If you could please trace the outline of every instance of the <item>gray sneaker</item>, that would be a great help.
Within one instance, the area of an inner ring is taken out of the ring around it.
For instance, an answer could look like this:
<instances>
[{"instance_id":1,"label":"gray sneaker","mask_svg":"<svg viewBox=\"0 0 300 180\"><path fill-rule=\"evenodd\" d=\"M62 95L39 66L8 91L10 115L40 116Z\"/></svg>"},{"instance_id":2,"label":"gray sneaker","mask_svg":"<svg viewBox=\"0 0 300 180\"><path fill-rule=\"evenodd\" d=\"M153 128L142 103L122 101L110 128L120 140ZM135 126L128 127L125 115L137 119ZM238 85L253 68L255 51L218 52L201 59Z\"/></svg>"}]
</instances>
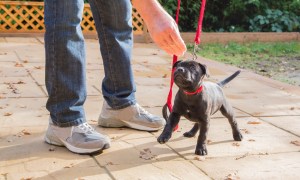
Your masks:
<instances>
[{"instance_id":1,"label":"gray sneaker","mask_svg":"<svg viewBox=\"0 0 300 180\"><path fill-rule=\"evenodd\" d=\"M110 147L110 141L108 137L101 134L95 131L88 123L84 123L77 126L67 127L60 127L53 124L51 119L50 119L48 128L45 137L45 141L50 144L60 146L64 146L72 152L82 154L88 154L97 152L101 150L106 149Z\"/></svg>"},{"instance_id":2,"label":"gray sneaker","mask_svg":"<svg viewBox=\"0 0 300 180\"><path fill-rule=\"evenodd\" d=\"M138 104L132 105L123 109L119 109L115 110L110 107L105 100L103 103L102 111L99 117L98 122L99 125L105 127L127 127L139 130L150 131L156 131L162 128L166 124L165 120L157 116L151 114L145 110L139 105Z\"/></svg>"}]
</instances>

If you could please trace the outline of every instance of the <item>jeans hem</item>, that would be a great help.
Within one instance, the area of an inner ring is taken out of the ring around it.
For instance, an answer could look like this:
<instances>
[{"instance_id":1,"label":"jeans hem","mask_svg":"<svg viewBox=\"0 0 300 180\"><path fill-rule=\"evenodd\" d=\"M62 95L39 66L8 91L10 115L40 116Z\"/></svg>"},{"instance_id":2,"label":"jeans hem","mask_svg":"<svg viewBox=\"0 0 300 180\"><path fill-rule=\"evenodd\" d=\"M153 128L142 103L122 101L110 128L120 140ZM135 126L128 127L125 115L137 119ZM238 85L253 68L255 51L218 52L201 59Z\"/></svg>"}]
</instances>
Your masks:
<instances>
[{"instance_id":1,"label":"jeans hem","mask_svg":"<svg viewBox=\"0 0 300 180\"><path fill-rule=\"evenodd\" d=\"M121 105L116 105L118 106L112 105L112 107L109 103L109 107L110 106L114 109L116 110L121 109L123 109L132 105L135 105L136 104L136 100L133 100L129 101Z\"/></svg>"},{"instance_id":2,"label":"jeans hem","mask_svg":"<svg viewBox=\"0 0 300 180\"><path fill-rule=\"evenodd\" d=\"M56 121L52 119L53 124L60 127L66 127L77 126L81 124L86 122L86 120L82 118L78 119L68 122L64 123L62 123L58 121Z\"/></svg>"}]
</instances>

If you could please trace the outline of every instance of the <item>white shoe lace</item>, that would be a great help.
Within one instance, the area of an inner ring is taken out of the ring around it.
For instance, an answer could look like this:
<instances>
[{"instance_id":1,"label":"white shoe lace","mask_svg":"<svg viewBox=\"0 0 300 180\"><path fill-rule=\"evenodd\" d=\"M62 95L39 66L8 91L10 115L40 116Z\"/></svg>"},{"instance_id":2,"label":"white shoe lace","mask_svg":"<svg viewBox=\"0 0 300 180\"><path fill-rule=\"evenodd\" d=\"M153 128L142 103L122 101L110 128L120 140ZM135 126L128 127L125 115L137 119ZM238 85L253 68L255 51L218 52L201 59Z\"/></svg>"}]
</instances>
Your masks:
<instances>
[{"instance_id":1,"label":"white shoe lace","mask_svg":"<svg viewBox=\"0 0 300 180\"><path fill-rule=\"evenodd\" d=\"M77 127L84 132L89 133L91 133L95 131L94 128L93 128L87 123L83 123L77 126Z\"/></svg>"},{"instance_id":2,"label":"white shoe lace","mask_svg":"<svg viewBox=\"0 0 300 180\"><path fill-rule=\"evenodd\" d=\"M151 114L143 108L138 104L136 104L137 110L139 114L142 114L147 116L151 116L153 114Z\"/></svg>"}]
</instances>

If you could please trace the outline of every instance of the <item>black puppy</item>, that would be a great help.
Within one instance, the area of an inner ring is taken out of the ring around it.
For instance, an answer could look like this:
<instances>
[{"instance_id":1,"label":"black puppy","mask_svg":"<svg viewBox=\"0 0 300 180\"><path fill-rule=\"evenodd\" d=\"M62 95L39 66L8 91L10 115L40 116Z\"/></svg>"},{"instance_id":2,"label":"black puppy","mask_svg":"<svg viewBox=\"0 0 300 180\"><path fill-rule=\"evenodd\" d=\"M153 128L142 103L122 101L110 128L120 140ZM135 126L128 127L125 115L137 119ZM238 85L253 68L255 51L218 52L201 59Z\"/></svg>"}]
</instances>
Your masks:
<instances>
[{"instance_id":1,"label":"black puppy","mask_svg":"<svg viewBox=\"0 0 300 180\"><path fill-rule=\"evenodd\" d=\"M163 116L168 121L162 133L157 139L159 143L165 143L171 138L172 132L179 121L181 116L183 116L191 121L196 122L193 128L188 132L184 133L184 137L194 137L200 128L200 132L197 143L195 154L200 155L207 155L206 142L210 120L210 116L220 110L224 116L228 119L232 129L234 140L241 141L243 137L239 130L234 114L233 108L226 99L222 89L222 87L237 76L240 72L239 70L232 75L219 83L203 82L203 77L208 76L206 66L190 60L187 61L179 61L175 63L173 68L176 68L174 72L174 82L179 88L174 103L173 110L168 118L166 114L167 107L165 105L163 109Z\"/></svg>"}]
</instances>

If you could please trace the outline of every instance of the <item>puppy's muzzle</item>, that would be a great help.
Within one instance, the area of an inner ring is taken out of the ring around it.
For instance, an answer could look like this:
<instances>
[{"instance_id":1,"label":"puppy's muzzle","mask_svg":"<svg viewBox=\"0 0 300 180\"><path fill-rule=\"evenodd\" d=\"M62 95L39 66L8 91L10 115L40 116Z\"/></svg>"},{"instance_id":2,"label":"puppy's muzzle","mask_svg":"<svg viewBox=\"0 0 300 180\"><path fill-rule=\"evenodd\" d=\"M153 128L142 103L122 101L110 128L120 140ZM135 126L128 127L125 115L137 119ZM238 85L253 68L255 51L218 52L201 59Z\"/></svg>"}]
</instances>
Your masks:
<instances>
[{"instance_id":1,"label":"puppy's muzzle","mask_svg":"<svg viewBox=\"0 0 300 180\"><path fill-rule=\"evenodd\" d=\"M192 83L190 78L189 78L187 73L185 69L183 68L178 68L174 73L174 80L177 85L178 86L184 88L182 87L187 87L191 85L191 83Z\"/></svg>"}]
</instances>

